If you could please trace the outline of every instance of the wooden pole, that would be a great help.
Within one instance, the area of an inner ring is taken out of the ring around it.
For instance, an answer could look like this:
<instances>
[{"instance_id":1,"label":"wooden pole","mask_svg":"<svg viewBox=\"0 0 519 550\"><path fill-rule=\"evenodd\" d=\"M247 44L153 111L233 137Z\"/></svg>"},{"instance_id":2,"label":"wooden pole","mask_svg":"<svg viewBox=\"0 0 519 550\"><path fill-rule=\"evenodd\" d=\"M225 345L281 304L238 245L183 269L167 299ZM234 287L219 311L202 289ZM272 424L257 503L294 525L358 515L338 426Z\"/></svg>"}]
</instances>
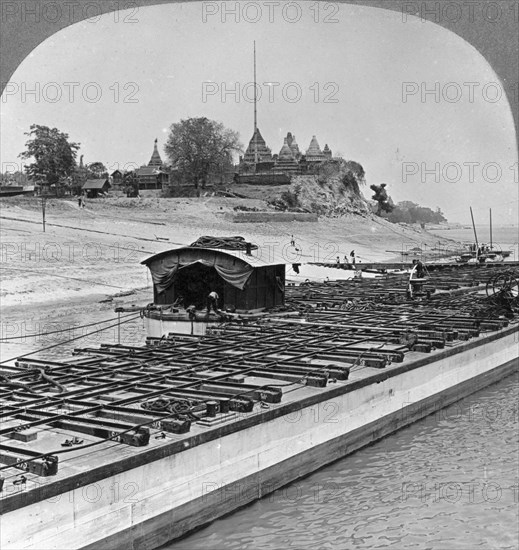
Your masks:
<instances>
[{"instance_id":1,"label":"wooden pole","mask_svg":"<svg viewBox=\"0 0 519 550\"><path fill-rule=\"evenodd\" d=\"M492 209L490 208L490 246L490 250L493 250L493 237L492 218Z\"/></svg>"},{"instance_id":2,"label":"wooden pole","mask_svg":"<svg viewBox=\"0 0 519 550\"><path fill-rule=\"evenodd\" d=\"M474 218L473 214L472 207L470 207L470 210L473 228L475 238L476 248L476 259L478 258L479 254L478 252L479 248L478 240L475 225Z\"/></svg>"},{"instance_id":3,"label":"wooden pole","mask_svg":"<svg viewBox=\"0 0 519 550\"><path fill-rule=\"evenodd\" d=\"M42 197L42 216L43 228L43 232L45 232L45 225L46 221L45 217L46 203L46 197Z\"/></svg>"}]
</instances>

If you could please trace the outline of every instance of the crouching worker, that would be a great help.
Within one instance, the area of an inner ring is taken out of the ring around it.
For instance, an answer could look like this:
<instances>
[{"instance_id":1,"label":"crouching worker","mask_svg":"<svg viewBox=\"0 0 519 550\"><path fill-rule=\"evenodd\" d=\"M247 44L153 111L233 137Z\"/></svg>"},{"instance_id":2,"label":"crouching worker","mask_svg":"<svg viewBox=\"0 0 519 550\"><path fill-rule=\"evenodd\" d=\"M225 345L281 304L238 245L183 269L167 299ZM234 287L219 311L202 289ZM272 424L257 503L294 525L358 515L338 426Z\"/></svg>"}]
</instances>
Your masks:
<instances>
[{"instance_id":1,"label":"crouching worker","mask_svg":"<svg viewBox=\"0 0 519 550\"><path fill-rule=\"evenodd\" d=\"M219 296L216 291L211 291L213 292L210 292L207 298L207 315L209 315L211 310L212 308L217 315L218 313L218 304Z\"/></svg>"}]
</instances>

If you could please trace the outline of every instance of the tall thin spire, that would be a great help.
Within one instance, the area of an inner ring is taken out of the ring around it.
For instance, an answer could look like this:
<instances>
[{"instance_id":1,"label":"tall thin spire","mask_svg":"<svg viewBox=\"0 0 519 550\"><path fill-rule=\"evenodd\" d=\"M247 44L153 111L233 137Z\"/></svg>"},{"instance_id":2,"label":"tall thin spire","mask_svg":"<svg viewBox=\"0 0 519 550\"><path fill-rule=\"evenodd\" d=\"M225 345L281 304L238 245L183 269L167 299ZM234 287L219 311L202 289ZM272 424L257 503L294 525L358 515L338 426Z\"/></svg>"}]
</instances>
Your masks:
<instances>
[{"instance_id":1,"label":"tall thin spire","mask_svg":"<svg viewBox=\"0 0 519 550\"><path fill-rule=\"evenodd\" d=\"M254 40L254 72L254 135L253 133L254 139L254 146L255 164L259 161L258 149L257 136L257 89L256 66L256 44Z\"/></svg>"},{"instance_id":2,"label":"tall thin spire","mask_svg":"<svg viewBox=\"0 0 519 550\"><path fill-rule=\"evenodd\" d=\"M256 132L257 126L257 88L256 67L256 44L254 40L254 132Z\"/></svg>"}]
</instances>

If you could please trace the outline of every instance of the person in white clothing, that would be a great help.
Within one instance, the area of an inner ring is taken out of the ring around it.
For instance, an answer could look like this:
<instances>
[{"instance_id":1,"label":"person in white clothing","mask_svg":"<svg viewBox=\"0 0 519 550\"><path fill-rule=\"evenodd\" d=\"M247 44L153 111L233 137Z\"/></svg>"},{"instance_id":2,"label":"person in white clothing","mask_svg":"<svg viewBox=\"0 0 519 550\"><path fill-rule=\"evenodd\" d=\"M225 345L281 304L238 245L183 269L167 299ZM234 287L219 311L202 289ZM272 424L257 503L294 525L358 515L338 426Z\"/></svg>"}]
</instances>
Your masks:
<instances>
[{"instance_id":1,"label":"person in white clothing","mask_svg":"<svg viewBox=\"0 0 519 550\"><path fill-rule=\"evenodd\" d=\"M216 291L211 291L213 292L210 292L207 298L207 315L209 315L211 310L212 308L216 314L217 312L218 314L218 304L219 296Z\"/></svg>"}]
</instances>

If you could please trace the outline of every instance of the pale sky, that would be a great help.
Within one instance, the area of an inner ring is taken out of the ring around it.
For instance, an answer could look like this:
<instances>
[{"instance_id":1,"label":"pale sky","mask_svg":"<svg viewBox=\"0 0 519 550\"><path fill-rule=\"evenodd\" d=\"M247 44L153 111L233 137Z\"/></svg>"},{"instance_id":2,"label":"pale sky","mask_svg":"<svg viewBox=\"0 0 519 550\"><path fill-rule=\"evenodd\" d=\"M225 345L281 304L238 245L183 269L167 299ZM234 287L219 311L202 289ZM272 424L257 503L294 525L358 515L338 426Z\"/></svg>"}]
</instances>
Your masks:
<instances>
[{"instance_id":1,"label":"pale sky","mask_svg":"<svg viewBox=\"0 0 519 550\"><path fill-rule=\"evenodd\" d=\"M517 147L511 109L504 95L495 101L499 80L483 57L461 38L432 23L410 19L403 23L401 13L339 4L337 14L321 12L318 23L312 2L299 2L300 20L292 23L285 19L297 19L297 12L274 11L271 23L266 5L254 2L262 13L248 12L237 24L232 15L208 15L203 22L202 3L178 4L142 8L136 13L107 14L95 22L82 22L63 30L36 48L17 70L2 97L0 156L3 172L19 160L31 123L56 127L80 144L86 162L102 161L111 171L119 166L148 163L157 136L161 155L169 125L187 117L205 116L239 132L244 147L252 135L253 107L243 94L252 98L252 46L256 39L258 82L263 93L258 106L258 125L272 153L278 153L288 130L295 135L301 150L306 150L314 133L323 148L326 142L333 152L363 164L369 184L385 182L394 201L411 200L433 208L439 205L451 221L470 221L469 208L472 204L477 218L487 219L489 206L500 223L518 223ZM440 93L421 98L421 89L433 90L437 81ZM39 86L38 100L27 92ZM339 22L324 23L326 14ZM221 10L223 3L205 3ZM408 89L407 101L403 101L403 86ZM368 187L363 192L368 198L372 195ZM63 96L54 102L58 89Z\"/></svg>"}]
</instances>

